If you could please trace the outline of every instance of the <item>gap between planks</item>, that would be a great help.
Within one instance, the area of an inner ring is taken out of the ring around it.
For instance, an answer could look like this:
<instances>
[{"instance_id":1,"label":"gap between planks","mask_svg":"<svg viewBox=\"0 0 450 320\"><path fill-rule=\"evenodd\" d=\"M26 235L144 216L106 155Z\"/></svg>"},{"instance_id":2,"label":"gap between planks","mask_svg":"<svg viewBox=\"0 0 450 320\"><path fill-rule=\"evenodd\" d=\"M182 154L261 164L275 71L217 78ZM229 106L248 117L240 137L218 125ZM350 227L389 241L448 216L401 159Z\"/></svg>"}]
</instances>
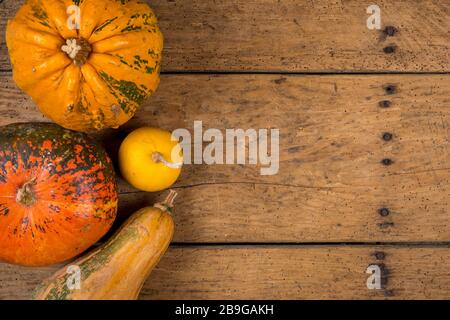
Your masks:
<instances>
[{"instance_id":1,"label":"gap between planks","mask_svg":"<svg viewBox=\"0 0 450 320\"><path fill-rule=\"evenodd\" d=\"M223 242L204 242L200 243L190 242L172 242L170 247L176 248L189 248L194 247L203 248L212 247L210 248L231 247L236 248L240 247L245 248L255 248L276 247L280 248L285 247L293 248L298 247L298 248L315 247L319 248L322 247L394 247L421 248L428 248L433 247L450 248L450 241L440 241L432 242L428 241L424 242L414 242L408 241L400 242L395 242L229 242L231 243Z\"/></svg>"},{"instance_id":2,"label":"gap between planks","mask_svg":"<svg viewBox=\"0 0 450 320\"><path fill-rule=\"evenodd\" d=\"M208 75L212 76L217 75L240 75L244 76L259 75L271 75L304 76L344 76L349 75L360 76L368 75L366 76L387 75L385 76L394 75L402 75L406 76L411 75L419 75L423 76L434 75L450 75L450 72L444 71L439 71L435 72L431 71L420 71L416 72L406 71L405 72L399 71L347 71L343 72L337 71L325 71L321 72L317 71L306 72L274 71L267 71L261 70L249 71L229 70L231 71L209 70L194 70L192 71L178 70L172 71L164 71L159 74L164 75ZM4 74L8 75L12 73L12 69L0 69L0 74Z\"/></svg>"}]
</instances>

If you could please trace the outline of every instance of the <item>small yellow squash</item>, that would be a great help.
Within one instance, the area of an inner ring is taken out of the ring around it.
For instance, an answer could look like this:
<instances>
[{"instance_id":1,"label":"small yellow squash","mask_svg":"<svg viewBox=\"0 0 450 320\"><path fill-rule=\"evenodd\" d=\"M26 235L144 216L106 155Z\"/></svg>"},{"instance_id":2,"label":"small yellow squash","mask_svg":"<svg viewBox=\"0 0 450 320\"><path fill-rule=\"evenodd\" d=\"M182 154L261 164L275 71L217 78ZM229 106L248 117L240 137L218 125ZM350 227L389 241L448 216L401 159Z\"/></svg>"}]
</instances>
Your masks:
<instances>
[{"instance_id":1,"label":"small yellow squash","mask_svg":"<svg viewBox=\"0 0 450 320\"><path fill-rule=\"evenodd\" d=\"M183 163L183 157L181 145L172 136L170 132L161 129L148 127L144 127L134 131L126 137L121 146L119 152L119 164L122 175L131 185L140 190L150 192L156 192L164 190L171 187L176 181L180 175Z\"/></svg>"}]
</instances>

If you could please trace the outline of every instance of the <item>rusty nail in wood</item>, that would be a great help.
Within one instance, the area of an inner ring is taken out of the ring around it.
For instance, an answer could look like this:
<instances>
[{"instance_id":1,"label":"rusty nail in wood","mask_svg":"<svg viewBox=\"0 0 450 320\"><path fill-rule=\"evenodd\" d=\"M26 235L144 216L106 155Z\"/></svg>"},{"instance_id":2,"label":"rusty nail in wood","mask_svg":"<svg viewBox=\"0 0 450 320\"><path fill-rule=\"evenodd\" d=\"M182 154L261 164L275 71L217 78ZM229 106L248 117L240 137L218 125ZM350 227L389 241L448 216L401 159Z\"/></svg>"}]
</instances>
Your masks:
<instances>
[{"instance_id":1,"label":"rusty nail in wood","mask_svg":"<svg viewBox=\"0 0 450 320\"><path fill-rule=\"evenodd\" d=\"M389 108L391 105L391 101L387 100L384 100L379 102L379 107L384 108Z\"/></svg>"},{"instance_id":2,"label":"rusty nail in wood","mask_svg":"<svg viewBox=\"0 0 450 320\"><path fill-rule=\"evenodd\" d=\"M384 53L389 54L395 53L396 49L396 46L392 45L385 47L383 50Z\"/></svg>"},{"instance_id":3,"label":"rusty nail in wood","mask_svg":"<svg viewBox=\"0 0 450 320\"><path fill-rule=\"evenodd\" d=\"M382 252L376 252L375 255L376 259L379 260L384 260L385 258L385 254Z\"/></svg>"},{"instance_id":4,"label":"rusty nail in wood","mask_svg":"<svg viewBox=\"0 0 450 320\"><path fill-rule=\"evenodd\" d=\"M386 26L385 30L384 28L384 33L388 36L394 36L395 34L398 30L393 26Z\"/></svg>"},{"instance_id":5,"label":"rusty nail in wood","mask_svg":"<svg viewBox=\"0 0 450 320\"><path fill-rule=\"evenodd\" d=\"M396 93L396 89L397 89L395 85L387 85L384 87L384 91L385 90L387 94L392 94Z\"/></svg>"},{"instance_id":6,"label":"rusty nail in wood","mask_svg":"<svg viewBox=\"0 0 450 320\"><path fill-rule=\"evenodd\" d=\"M386 217L390 214L390 210L387 208L380 208L378 211L381 216Z\"/></svg>"},{"instance_id":7,"label":"rusty nail in wood","mask_svg":"<svg viewBox=\"0 0 450 320\"><path fill-rule=\"evenodd\" d=\"M383 140L386 141L391 141L393 137L393 135L391 133L387 132L385 132L382 137L383 137Z\"/></svg>"},{"instance_id":8,"label":"rusty nail in wood","mask_svg":"<svg viewBox=\"0 0 450 320\"><path fill-rule=\"evenodd\" d=\"M383 164L387 166L391 165L392 163L393 165L393 161L391 159L387 158L382 160L382 164Z\"/></svg>"}]
</instances>

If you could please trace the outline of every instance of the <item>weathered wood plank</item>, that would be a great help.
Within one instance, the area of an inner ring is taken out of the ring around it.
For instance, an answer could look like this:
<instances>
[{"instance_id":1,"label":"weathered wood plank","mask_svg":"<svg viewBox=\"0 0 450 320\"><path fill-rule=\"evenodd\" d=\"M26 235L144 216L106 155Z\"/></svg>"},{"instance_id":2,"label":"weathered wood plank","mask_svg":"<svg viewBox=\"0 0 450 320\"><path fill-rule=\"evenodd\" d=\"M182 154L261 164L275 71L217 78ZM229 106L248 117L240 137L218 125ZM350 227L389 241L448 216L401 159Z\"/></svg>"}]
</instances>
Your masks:
<instances>
[{"instance_id":1,"label":"weathered wood plank","mask_svg":"<svg viewBox=\"0 0 450 320\"><path fill-rule=\"evenodd\" d=\"M153 300L164 299L450 299L450 293L450 249L447 245L443 247L353 246L323 246L251 247L172 247L145 284L140 298ZM56 268L30 269L0 264L0 299L29 299L33 289L39 282L53 273ZM379 290L369 290L366 285L369 276L366 272L368 265L381 265L383 289ZM374 256L378 252L383 252L385 257L382 261Z\"/></svg>"},{"instance_id":2,"label":"weathered wood plank","mask_svg":"<svg viewBox=\"0 0 450 320\"><path fill-rule=\"evenodd\" d=\"M180 193L175 217L177 224L175 240L179 242L242 242L353 241L447 241L450 237L449 211L450 161L449 104L450 76L306 76L180 75L174 76L166 75L158 92L121 131L108 131L99 136L105 143L113 157L124 134L138 126L151 125L169 129L184 128L192 129L194 120L203 120L205 128L217 128L223 131L227 128L277 128L281 129L280 154L280 172L273 176L261 176L257 165L187 165L176 187ZM34 121L43 119L31 101L16 88L9 75L3 74L0 79L0 125L21 121ZM126 216L143 205L151 204L162 196L136 192L121 180L121 215ZM378 102L386 99L393 102L389 109L379 108ZM379 216L377 209L388 207L392 213L387 217ZM383 87L388 84L396 85L396 93L388 94ZM393 133L393 141L384 141L381 137L385 131ZM395 162L389 167L379 163L384 158L390 158Z\"/></svg>"},{"instance_id":3,"label":"weathered wood plank","mask_svg":"<svg viewBox=\"0 0 450 320\"><path fill-rule=\"evenodd\" d=\"M366 22L369 16L366 12L369 3L363 0L349 1L338 1L254 0L206 1L202 0L176 1L155 0L150 2L160 20L160 24L166 40L164 66L163 71L204 71L208 70L227 71L325 72L360 71L368 72L379 71L419 72L430 71L449 71L450 59L450 2L440 0L427 0L423 1L407 0L398 1L386 0L377 2L381 10L382 28L393 26L399 30L394 36L387 36L380 30L368 30ZM6 20L12 17L24 0L5 0L0 6L0 70L10 70L4 39ZM387 54L383 49L393 45L397 51Z\"/></svg>"}]
</instances>

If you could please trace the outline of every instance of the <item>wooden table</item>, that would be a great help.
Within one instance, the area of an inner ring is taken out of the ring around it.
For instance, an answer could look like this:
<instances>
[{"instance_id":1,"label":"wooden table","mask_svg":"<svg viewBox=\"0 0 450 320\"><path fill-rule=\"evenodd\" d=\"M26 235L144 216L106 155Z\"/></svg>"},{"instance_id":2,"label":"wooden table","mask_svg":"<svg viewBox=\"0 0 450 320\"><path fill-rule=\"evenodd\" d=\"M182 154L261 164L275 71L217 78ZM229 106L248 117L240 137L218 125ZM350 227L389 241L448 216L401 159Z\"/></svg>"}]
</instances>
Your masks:
<instances>
[{"instance_id":1,"label":"wooden table","mask_svg":"<svg viewBox=\"0 0 450 320\"><path fill-rule=\"evenodd\" d=\"M176 187L180 194L176 206L176 233L173 245L143 289L141 299L320 299L450 298L450 1L380 0L382 30L367 29L367 1L233 0L222 1L200 0L159 0L150 2L159 18L166 42L161 86L132 121L118 131L111 130L98 135L114 157L121 139L134 128L149 125L170 129L192 128L194 120L202 120L205 128L280 128L280 172L273 176L261 176L257 165L194 165L186 167ZM6 19L12 17L23 0L4 0L0 5L1 46L0 51L0 124L45 120L28 97L13 84L4 36ZM29 269L2 264L0 268L0 299L30 298L30 291L57 268ZM120 180L120 220L139 208L162 198L163 194L142 193ZM368 265L381 265L383 281L382 290L369 290L366 285ZM383 140L383 133L392 133L392 139ZM392 159L391 165L384 165L381 159Z\"/></svg>"}]
</instances>

